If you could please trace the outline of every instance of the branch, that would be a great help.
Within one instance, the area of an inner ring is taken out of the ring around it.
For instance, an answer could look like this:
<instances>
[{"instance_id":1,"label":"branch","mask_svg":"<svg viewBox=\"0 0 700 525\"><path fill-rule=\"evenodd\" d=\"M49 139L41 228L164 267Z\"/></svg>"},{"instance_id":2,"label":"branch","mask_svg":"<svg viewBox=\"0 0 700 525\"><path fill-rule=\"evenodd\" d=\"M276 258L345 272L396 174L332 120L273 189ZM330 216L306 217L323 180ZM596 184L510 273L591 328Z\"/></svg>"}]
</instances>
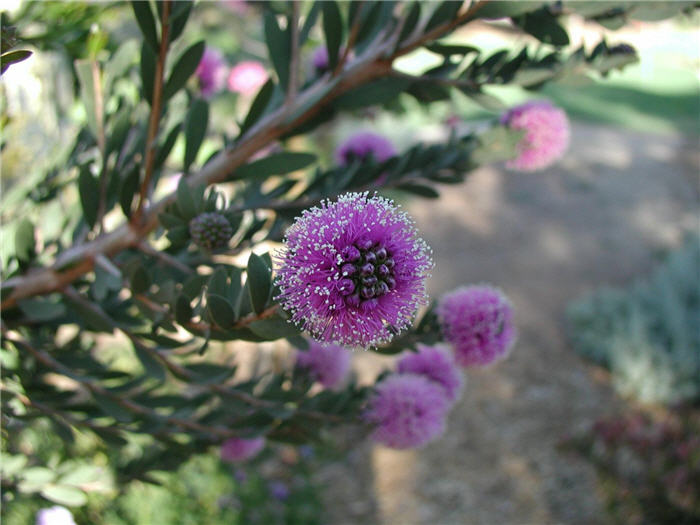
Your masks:
<instances>
[{"instance_id":1,"label":"branch","mask_svg":"<svg viewBox=\"0 0 700 525\"><path fill-rule=\"evenodd\" d=\"M263 118L246 132L232 148L221 153L198 172L187 178L191 186L212 184L222 181L263 147L314 117L335 99L354 88L386 75L390 71L392 60L448 32L458 25L466 22L484 2L478 2L453 21L437 27L425 35L417 37L392 53L394 38L389 38L376 47L370 49L334 78L324 78L298 95L289 108L282 107ZM6 296L0 305L3 309L13 307L22 299L63 289L76 279L92 270L95 257L100 254L110 256L139 243L147 234L158 226L158 213L168 204L175 200L175 191L167 197L143 210L143 220L138 224L126 223L111 232L102 235L93 241L75 246L62 253L51 267L38 268L23 275L9 279L1 285ZM289 114L297 117L288 119Z\"/></svg>"},{"instance_id":2,"label":"branch","mask_svg":"<svg viewBox=\"0 0 700 525\"><path fill-rule=\"evenodd\" d=\"M171 0L164 0L161 15L161 39L158 57L156 65L151 108L146 144L144 176L139 193L139 202L131 221L139 223L143 207L148 196L150 184L153 173L153 166L155 159L157 137L161 113L164 69L169 43L169 31L170 25L168 21L171 5Z\"/></svg>"}]
</instances>

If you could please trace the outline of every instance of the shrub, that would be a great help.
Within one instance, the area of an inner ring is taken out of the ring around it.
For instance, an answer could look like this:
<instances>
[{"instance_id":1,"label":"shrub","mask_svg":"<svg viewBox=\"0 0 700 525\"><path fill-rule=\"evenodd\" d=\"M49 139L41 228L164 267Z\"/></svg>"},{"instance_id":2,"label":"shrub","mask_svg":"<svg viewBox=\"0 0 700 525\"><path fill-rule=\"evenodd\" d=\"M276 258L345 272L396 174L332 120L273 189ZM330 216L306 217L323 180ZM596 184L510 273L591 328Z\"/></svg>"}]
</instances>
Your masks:
<instances>
[{"instance_id":1,"label":"shrub","mask_svg":"<svg viewBox=\"0 0 700 525\"><path fill-rule=\"evenodd\" d=\"M567 310L571 339L577 352L609 369L615 386L622 395L632 396L644 402L674 403L679 401L700 399L700 331L696 328L700 314L700 288L698 284L698 269L700 265L700 241L693 239L682 249L672 253L662 265L648 278L639 281L626 290L603 289L584 299L572 303Z\"/></svg>"}]
</instances>

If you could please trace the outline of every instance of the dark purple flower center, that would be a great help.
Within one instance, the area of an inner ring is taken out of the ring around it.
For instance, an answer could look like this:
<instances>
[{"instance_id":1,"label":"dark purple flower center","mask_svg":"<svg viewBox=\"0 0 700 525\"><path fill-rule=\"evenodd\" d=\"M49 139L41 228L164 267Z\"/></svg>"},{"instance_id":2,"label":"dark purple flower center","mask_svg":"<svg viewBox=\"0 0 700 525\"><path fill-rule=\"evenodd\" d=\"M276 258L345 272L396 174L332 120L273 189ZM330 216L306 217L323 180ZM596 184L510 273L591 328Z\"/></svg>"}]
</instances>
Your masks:
<instances>
[{"instance_id":1,"label":"dark purple flower center","mask_svg":"<svg viewBox=\"0 0 700 525\"><path fill-rule=\"evenodd\" d=\"M366 301L372 300L387 294L396 287L396 280L394 274L395 263L391 255L385 247L368 239L360 239L354 243L344 248L341 252L342 261L338 265L341 272L341 278L339 282L339 290L344 297L348 306L356 307Z\"/></svg>"}]
</instances>

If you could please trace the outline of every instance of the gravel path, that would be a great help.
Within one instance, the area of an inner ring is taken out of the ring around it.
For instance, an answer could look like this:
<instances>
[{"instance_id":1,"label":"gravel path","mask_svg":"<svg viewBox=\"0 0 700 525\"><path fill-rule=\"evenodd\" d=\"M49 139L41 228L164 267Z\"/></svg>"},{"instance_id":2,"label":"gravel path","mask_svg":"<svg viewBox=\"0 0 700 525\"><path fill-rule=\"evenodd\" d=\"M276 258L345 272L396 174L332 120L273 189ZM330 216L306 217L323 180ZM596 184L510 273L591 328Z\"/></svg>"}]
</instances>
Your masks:
<instances>
[{"instance_id":1,"label":"gravel path","mask_svg":"<svg viewBox=\"0 0 700 525\"><path fill-rule=\"evenodd\" d=\"M447 435L419 452L398 452L365 444L355 448L345 463L328 466L319 476L327 489L329 524L431 525L590 524L606 522L591 468L585 462L556 450L561 436L590 425L597 417L616 412L621 406L603 375L580 360L566 343L562 313L568 301L604 284L621 285L650 270L663 250L679 243L684 232L698 227L698 162L693 149L679 138L653 136L577 122L573 128L573 149L560 165L540 174L519 174L493 168L479 169L463 186L446 188L440 201L415 200L407 207L435 252L436 270L429 286L433 297L463 283L489 282L498 285L513 299L520 336L511 358L495 368L468 373L466 392L451 414ZM367 352L356 357L355 365L360 377L368 378L392 361Z\"/></svg>"}]
</instances>

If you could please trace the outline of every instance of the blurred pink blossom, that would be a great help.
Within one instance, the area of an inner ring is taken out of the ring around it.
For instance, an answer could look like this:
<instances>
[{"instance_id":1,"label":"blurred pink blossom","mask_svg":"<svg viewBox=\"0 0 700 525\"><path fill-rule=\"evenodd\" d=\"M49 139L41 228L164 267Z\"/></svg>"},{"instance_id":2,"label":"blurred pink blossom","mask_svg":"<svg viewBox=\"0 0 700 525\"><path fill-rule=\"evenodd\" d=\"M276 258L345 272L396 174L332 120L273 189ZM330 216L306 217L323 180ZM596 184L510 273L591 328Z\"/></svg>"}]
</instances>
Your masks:
<instances>
[{"instance_id":1,"label":"blurred pink blossom","mask_svg":"<svg viewBox=\"0 0 700 525\"><path fill-rule=\"evenodd\" d=\"M262 63L255 61L244 61L235 65L231 70L228 77L228 89L233 92L239 93L243 95L252 95L256 93L258 89L264 85L268 78L268 74Z\"/></svg>"}]
</instances>

